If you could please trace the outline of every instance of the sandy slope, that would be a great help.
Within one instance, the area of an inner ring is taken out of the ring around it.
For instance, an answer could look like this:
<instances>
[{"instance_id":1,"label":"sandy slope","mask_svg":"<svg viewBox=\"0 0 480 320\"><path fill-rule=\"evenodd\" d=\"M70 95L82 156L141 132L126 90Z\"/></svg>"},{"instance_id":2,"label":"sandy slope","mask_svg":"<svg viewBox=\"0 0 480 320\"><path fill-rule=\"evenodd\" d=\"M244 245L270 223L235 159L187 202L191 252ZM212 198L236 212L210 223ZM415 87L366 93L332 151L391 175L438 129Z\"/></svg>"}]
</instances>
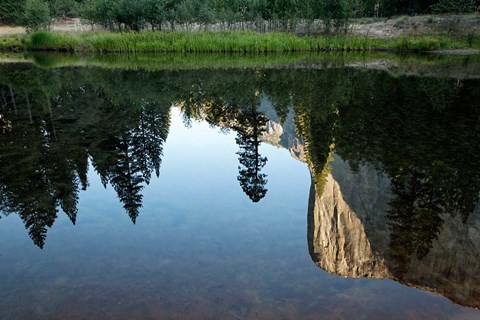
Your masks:
<instances>
[{"instance_id":1,"label":"sandy slope","mask_svg":"<svg viewBox=\"0 0 480 320\"><path fill-rule=\"evenodd\" d=\"M92 30L91 26L83 23L81 21L79 18L74 18L70 19L64 19L55 21L51 26L51 30L56 31L68 32L72 32L87 31ZM4 37L8 36L25 34L27 30L23 27L17 26L4 25L0 25L0 37Z\"/></svg>"}]
</instances>

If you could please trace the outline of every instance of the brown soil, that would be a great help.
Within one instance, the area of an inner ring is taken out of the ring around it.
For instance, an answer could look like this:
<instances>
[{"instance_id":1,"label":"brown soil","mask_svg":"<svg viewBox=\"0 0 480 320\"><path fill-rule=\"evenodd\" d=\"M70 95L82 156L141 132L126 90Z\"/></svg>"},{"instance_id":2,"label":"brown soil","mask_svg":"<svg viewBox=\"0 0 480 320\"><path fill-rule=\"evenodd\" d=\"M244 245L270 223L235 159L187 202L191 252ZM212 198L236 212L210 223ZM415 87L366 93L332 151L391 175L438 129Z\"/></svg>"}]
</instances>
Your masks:
<instances>
[{"instance_id":1,"label":"brown soil","mask_svg":"<svg viewBox=\"0 0 480 320\"><path fill-rule=\"evenodd\" d=\"M1 25L0 26L0 37L8 37L26 33L25 32L25 28L17 26Z\"/></svg>"},{"instance_id":2,"label":"brown soil","mask_svg":"<svg viewBox=\"0 0 480 320\"><path fill-rule=\"evenodd\" d=\"M403 16L390 19L361 19L355 20L351 27L353 33L358 35L383 38L403 36L422 35L440 35L451 34L460 35L473 34L480 35L480 14L469 14L467 15L441 15L407 16Z\"/></svg>"},{"instance_id":3,"label":"brown soil","mask_svg":"<svg viewBox=\"0 0 480 320\"><path fill-rule=\"evenodd\" d=\"M88 31L93 30L91 26L82 22L79 18L73 18L67 19L57 20L52 24L50 30L64 32L73 32ZM22 35L26 33L26 29L24 27L18 26L4 25L0 25L0 37L8 37L18 35Z\"/></svg>"}]
</instances>

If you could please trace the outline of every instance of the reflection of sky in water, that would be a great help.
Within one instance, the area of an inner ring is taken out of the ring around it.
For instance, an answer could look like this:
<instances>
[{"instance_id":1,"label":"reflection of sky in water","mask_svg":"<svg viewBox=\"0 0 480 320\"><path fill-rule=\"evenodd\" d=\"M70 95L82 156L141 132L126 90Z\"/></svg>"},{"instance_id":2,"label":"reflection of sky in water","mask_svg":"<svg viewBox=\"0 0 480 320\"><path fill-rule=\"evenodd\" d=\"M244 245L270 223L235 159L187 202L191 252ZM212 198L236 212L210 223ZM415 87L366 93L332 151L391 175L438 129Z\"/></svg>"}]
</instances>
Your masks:
<instances>
[{"instance_id":1,"label":"reflection of sky in water","mask_svg":"<svg viewBox=\"0 0 480 320\"><path fill-rule=\"evenodd\" d=\"M96 173L90 168L88 189L80 195L78 219L75 227L62 212L48 235L44 251L34 246L17 215L12 215L0 221L0 319L73 319L96 318L110 319L155 318L163 319L206 318L229 319L332 319L336 318L357 319L426 319L478 319L478 311L454 305L445 298L401 285L389 280L342 279L324 272L312 264L307 245L307 209L310 179L306 165L291 158L286 150L262 144L260 153L269 159L264 171L268 175L267 196L257 204L253 204L243 192L236 178L238 171L237 147L234 133L221 134L204 123L193 123L191 130L184 127L177 109L172 109L172 126L165 147L159 180L154 178L144 190L144 205L134 226L111 188L104 189Z\"/></svg>"}]
</instances>

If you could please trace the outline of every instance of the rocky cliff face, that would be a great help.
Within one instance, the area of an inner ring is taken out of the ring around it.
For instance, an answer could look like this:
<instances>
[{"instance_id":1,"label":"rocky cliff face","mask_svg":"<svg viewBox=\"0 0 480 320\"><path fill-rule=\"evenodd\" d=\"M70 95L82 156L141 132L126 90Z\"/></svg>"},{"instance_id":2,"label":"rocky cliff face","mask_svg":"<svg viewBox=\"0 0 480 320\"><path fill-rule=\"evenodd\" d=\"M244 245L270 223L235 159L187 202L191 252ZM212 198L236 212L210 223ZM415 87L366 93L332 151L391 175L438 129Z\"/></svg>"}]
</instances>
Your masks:
<instances>
[{"instance_id":1,"label":"rocky cliff face","mask_svg":"<svg viewBox=\"0 0 480 320\"><path fill-rule=\"evenodd\" d=\"M356 173L339 157L335 156L331 173L327 178L327 183L323 194L318 194L313 183L311 189L308 216L309 225L308 230L309 249L313 260L319 267L331 273L347 277L389 278L405 284L440 294L462 305L480 308L480 204L464 224L458 216L445 215L441 217L444 222L441 229L427 254L420 258L413 254L406 259L407 263L400 268L397 257L402 254L391 245L391 235L388 225L387 207L392 195L389 188L389 178L367 166L362 166Z\"/></svg>"}]
</instances>

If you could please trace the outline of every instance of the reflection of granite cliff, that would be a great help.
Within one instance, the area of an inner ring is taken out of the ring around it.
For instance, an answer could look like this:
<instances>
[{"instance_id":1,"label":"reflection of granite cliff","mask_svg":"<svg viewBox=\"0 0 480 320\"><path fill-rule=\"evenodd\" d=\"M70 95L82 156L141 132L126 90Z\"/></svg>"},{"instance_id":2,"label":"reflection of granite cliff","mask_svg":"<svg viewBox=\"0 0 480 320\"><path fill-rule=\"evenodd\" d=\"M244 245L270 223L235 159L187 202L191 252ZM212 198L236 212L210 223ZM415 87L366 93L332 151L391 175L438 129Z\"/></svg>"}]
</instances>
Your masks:
<instances>
[{"instance_id":1,"label":"reflection of granite cliff","mask_svg":"<svg viewBox=\"0 0 480 320\"><path fill-rule=\"evenodd\" d=\"M440 294L462 305L480 308L480 202L464 224L458 216L442 215L443 225L427 255L420 259L415 254L407 259L408 263L400 274L393 256L399 252L392 252L391 240L387 214L388 203L393 199L390 178L368 165L362 165L355 173L338 155L334 155L334 161L330 163L332 172L327 175L327 181L323 194L318 194L313 183L310 192L308 212L308 241L311 257L318 266L326 271L340 276L349 277L389 278L407 285ZM269 101L263 99L259 110L270 119L261 140L273 145L288 149L294 158L305 162L305 149L302 141L295 133L292 110L288 114L285 122L281 125Z\"/></svg>"},{"instance_id":2,"label":"reflection of granite cliff","mask_svg":"<svg viewBox=\"0 0 480 320\"><path fill-rule=\"evenodd\" d=\"M382 278L389 277L390 273L385 266L383 258L377 254L371 245L364 227L363 222L351 208L342 195L338 182L329 173L325 187L325 191L321 198L317 196L315 184L312 182L309 200L308 233L309 250L312 258L319 267L329 272L346 277L361 277Z\"/></svg>"},{"instance_id":3,"label":"reflection of granite cliff","mask_svg":"<svg viewBox=\"0 0 480 320\"><path fill-rule=\"evenodd\" d=\"M386 209L391 196L388 177L365 165L360 167L358 172L352 172L348 164L336 155L323 195L318 195L313 184L311 190L308 217L308 240L311 257L318 266L327 271L341 276L352 277L391 278L407 285L438 293L462 305L480 308L480 204L464 224L459 217L441 216L444 221L443 227L428 254L420 259L412 254L403 274L399 274L392 255L399 254L391 250Z\"/></svg>"},{"instance_id":4,"label":"reflection of granite cliff","mask_svg":"<svg viewBox=\"0 0 480 320\"><path fill-rule=\"evenodd\" d=\"M273 107L273 104L263 95L261 101L258 111L264 113L269 120L266 126L266 130L261 137L263 141L272 145L285 148L290 152L291 156L300 161L305 161L305 155L303 141L295 134L294 117L294 113L291 107L288 113L283 124L280 124L280 120L277 115Z\"/></svg>"},{"instance_id":5,"label":"reflection of granite cliff","mask_svg":"<svg viewBox=\"0 0 480 320\"><path fill-rule=\"evenodd\" d=\"M389 278L407 285L438 293L462 305L480 308L480 203L464 224L459 216L442 215L443 226L427 255L420 259L415 255L410 256L402 275L398 270L392 249L387 213L388 204L393 198L389 177L377 171L369 165L362 165L355 173L338 155L334 156L323 194L319 196L313 182L311 187L308 211L308 241L311 257L318 266L328 272L345 277ZM292 156L301 161L305 161L305 151L302 140L296 136L293 121L293 111L289 112L284 123L279 125L279 120L269 102L263 98L260 109L270 120L261 139L270 144L288 149Z\"/></svg>"}]
</instances>

